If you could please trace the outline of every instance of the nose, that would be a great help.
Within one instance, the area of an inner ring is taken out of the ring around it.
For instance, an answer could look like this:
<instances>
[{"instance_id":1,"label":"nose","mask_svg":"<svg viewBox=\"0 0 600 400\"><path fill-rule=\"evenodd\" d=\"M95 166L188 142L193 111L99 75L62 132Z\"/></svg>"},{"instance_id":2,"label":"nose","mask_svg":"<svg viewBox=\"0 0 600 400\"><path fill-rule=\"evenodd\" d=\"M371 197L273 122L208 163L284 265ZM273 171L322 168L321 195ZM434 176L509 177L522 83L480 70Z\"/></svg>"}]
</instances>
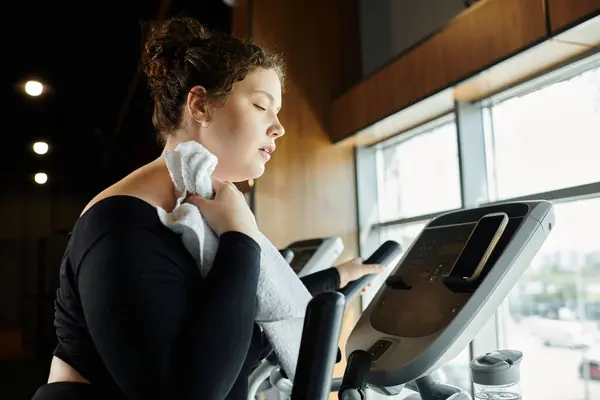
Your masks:
<instances>
[{"instance_id":1,"label":"nose","mask_svg":"<svg viewBox=\"0 0 600 400\"><path fill-rule=\"evenodd\" d=\"M284 135L285 133L285 129L278 119L277 118L275 122L272 126L268 133L268 136L274 138L278 138Z\"/></svg>"}]
</instances>

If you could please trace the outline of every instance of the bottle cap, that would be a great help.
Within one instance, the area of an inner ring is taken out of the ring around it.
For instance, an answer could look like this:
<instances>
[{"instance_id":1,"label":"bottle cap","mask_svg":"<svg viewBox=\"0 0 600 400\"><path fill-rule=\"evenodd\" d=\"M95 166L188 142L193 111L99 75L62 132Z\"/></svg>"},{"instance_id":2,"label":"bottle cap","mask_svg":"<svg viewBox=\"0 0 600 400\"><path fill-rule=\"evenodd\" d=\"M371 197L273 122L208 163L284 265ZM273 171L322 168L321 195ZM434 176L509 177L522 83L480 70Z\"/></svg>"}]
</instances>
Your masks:
<instances>
[{"instance_id":1,"label":"bottle cap","mask_svg":"<svg viewBox=\"0 0 600 400\"><path fill-rule=\"evenodd\" d=\"M480 385L493 386L508 385L518 383L520 379L519 365L523 357L523 352L516 350L508 350L502 350L494 351L473 359L470 364L473 382Z\"/></svg>"}]
</instances>

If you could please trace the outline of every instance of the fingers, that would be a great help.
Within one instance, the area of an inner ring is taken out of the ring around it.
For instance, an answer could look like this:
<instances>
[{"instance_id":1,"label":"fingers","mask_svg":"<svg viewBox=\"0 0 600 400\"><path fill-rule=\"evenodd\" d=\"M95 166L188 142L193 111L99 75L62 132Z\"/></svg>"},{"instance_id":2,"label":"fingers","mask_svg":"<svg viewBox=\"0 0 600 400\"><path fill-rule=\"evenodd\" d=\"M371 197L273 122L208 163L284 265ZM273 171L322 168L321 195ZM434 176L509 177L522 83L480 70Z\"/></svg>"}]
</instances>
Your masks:
<instances>
[{"instance_id":1,"label":"fingers","mask_svg":"<svg viewBox=\"0 0 600 400\"><path fill-rule=\"evenodd\" d=\"M227 182L222 181L215 178L211 176L212 186L213 184L213 189L217 192L218 192L227 185Z\"/></svg>"},{"instance_id":2,"label":"fingers","mask_svg":"<svg viewBox=\"0 0 600 400\"><path fill-rule=\"evenodd\" d=\"M232 189L236 192L242 193L241 192L235 184L231 182L227 181L222 181L218 179L211 176L211 179L215 193L218 193L224 189Z\"/></svg>"},{"instance_id":3,"label":"fingers","mask_svg":"<svg viewBox=\"0 0 600 400\"><path fill-rule=\"evenodd\" d=\"M225 182L216 178L213 176L210 177L212 183L216 186L223 185L225 184Z\"/></svg>"},{"instance_id":4,"label":"fingers","mask_svg":"<svg viewBox=\"0 0 600 400\"><path fill-rule=\"evenodd\" d=\"M370 288L372 286L372 282L368 282L366 286L368 286L366 287L361 290L361 294L366 293L368 289L369 286Z\"/></svg>"},{"instance_id":5,"label":"fingers","mask_svg":"<svg viewBox=\"0 0 600 400\"><path fill-rule=\"evenodd\" d=\"M202 197L201 196L196 194L191 194L193 195L189 195L186 199L185 202L195 205L199 207L203 205L208 201Z\"/></svg>"},{"instance_id":6,"label":"fingers","mask_svg":"<svg viewBox=\"0 0 600 400\"><path fill-rule=\"evenodd\" d=\"M197 205L201 204L205 204L211 200L214 200L214 197L224 189L230 190L231 189L237 192L241 193L237 187L233 183L226 181L222 181L213 177L211 177L213 188L214 193L212 199L208 199L204 198L197 194L191 194L187 197L185 201L189 203Z\"/></svg>"},{"instance_id":7,"label":"fingers","mask_svg":"<svg viewBox=\"0 0 600 400\"><path fill-rule=\"evenodd\" d=\"M366 273L377 273L383 270L384 268L382 265L378 264L363 264L363 267Z\"/></svg>"}]
</instances>

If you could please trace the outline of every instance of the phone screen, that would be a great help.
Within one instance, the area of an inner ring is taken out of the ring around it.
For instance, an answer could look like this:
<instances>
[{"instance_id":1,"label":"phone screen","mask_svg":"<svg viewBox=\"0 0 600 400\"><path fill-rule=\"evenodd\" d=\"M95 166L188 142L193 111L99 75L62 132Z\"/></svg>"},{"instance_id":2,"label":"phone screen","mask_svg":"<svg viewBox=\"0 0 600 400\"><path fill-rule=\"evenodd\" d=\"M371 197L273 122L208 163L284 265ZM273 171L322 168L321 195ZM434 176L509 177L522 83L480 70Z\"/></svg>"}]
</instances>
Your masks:
<instances>
[{"instance_id":1,"label":"phone screen","mask_svg":"<svg viewBox=\"0 0 600 400\"><path fill-rule=\"evenodd\" d=\"M495 246L504 230L508 222L508 216L505 214L500 214L483 217L479 220L462 252L456 262L450 275L468 280L476 279L485 263L484 258L487 258Z\"/></svg>"}]
</instances>

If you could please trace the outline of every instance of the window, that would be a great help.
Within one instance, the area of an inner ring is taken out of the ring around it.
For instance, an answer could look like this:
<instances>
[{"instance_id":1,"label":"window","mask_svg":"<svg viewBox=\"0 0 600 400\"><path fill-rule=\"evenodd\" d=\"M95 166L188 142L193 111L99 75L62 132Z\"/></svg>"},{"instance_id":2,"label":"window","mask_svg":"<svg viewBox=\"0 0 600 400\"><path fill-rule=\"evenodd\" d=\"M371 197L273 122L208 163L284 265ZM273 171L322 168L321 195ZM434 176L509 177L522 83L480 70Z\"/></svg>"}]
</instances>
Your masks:
<instances>
[{"instance_id":1,"label":"window","mask_svg":"<svg viewBox=\"0 0 600 400\"><path fill-rule=\"evenodd\" d=\"M433 213L461 207L457 137L456 132L456 126L454 122L448 122L416 135L406 134L408 138L398 143L383 145L378 151L378 196L380 221L386 221Z\"/></svg>"},{"instance_id":2,"label":"window","mask_svg":"<svg viewBox=\"0 0 600 400\"><path fill-rule=\"evenodd\" d=\"M469 359L497 348L516 348L525 352L520 374L523 398L534 400L585 400L600 399L600 82L600 56L596 55L577 62L511 89L479 104L457 105L453 119L442 119L402 135L396 141L378 144L369 155L369 173L377 182L378 199L365 202L359 192L359 203L366 205L361 227L361 249L371 249L389 239L396 240L407 250L430 219L443 212L469 204L484 205L489 202L531 198L553 200L556 206L556 226L527 271L513 289L494 319L457 358L436 372L442 381L470 390ZM362 297L364 310L391 271L385 271ZM470 122L461 125L468 133L457 128L454 119ZM367 213L376 202L377 212ZM461 165L470 166L468 170L461 170Z\"/></svg>"},{"instance_id":3,"label":"window","mask_svg":"<svg viewBox=\"0 0 600 400\"><path fill-rule=\"evenodd\" d=\"M488 158L488 181L492 197L499 199L507 199L600 181L600 159L599 155L600 143L600 66L570 78L500 102L488 107L486 134L488 147L491 151Z\"/></svg>"},{"instance_id":4,"label":"window","mask_svg":"<svg viewBox=\"0 0 600 400\"><path fill-rule=\"evenodd\" d=\"M598 230L600 226L600 198L574 201L556 205L556 226L531 265L509 296L503 319L502 343L504 347L517 348L525 352L521 369L523 398L531 399L558 400L600 399L600 382L582 378L582 364L587 356L591 357L590 361L600 364L600 250ZM588 373L600 380L600 371L596 368Z\"/></svg>"},{"instance_id":5,"label":"window","mask_svg":"<svg viewBox=\"0 0 600 400\"><path fill-rule=\"evenodd\" d=\"M600 398L600 382L588 378L600 379L600 264L600 241L597 233L600 226L600 162L600 66L593 67L491 105L487 109L486 139L489 191L491 200L509 200L516 197L529 195L556 201L556 226L531 266L512 291L503 308L500 346L518 348L525 353L521 372L523 397L535 400L588 400ZM583 201L578 194L585 194Z\"/></svg>"}]
</instances>

